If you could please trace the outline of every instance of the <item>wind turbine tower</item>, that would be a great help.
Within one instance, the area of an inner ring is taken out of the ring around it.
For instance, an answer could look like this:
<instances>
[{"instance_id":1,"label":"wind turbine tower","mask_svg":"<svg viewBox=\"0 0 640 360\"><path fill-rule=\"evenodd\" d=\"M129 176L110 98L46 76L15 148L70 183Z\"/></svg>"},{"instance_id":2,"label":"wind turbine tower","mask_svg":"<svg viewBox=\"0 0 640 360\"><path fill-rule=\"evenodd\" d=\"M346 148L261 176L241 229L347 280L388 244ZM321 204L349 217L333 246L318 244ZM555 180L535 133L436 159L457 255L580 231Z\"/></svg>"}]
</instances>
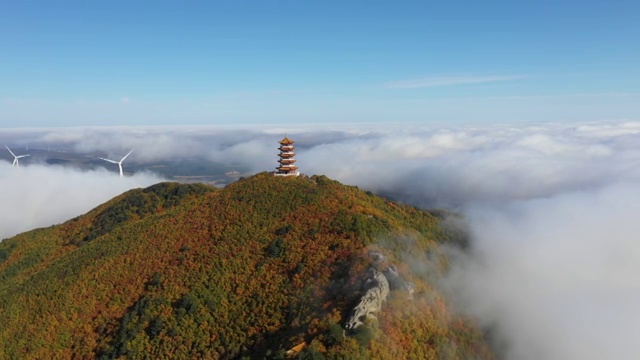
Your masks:
<instances>
[{"instance_id":1,"label":"wind turbine tower","mask_svg":"<svg viewBox=\"0 0 640 360\"><path fill-rule=\"evenodd\" d=\"M16 156L6 144L5 146L14 158L14 160L12 166L15 167L19 167L19 159L21 158L30 156L30 154Z\"/></svg>"},{"instance_id":2,"label":"wind turbine tower","mask_svg":"<svg viewBox=\"0 0 640 360\"><path fill-rule=\"evenodd\" d=\"M116 161L109 159L99 157L99 159L101 159L111 163L117 164L119 167L119 172L121 179L124 175L123 174L122 162L136 149L133 149L123 157L120 161Z\"/></svg>"}]
</instances>

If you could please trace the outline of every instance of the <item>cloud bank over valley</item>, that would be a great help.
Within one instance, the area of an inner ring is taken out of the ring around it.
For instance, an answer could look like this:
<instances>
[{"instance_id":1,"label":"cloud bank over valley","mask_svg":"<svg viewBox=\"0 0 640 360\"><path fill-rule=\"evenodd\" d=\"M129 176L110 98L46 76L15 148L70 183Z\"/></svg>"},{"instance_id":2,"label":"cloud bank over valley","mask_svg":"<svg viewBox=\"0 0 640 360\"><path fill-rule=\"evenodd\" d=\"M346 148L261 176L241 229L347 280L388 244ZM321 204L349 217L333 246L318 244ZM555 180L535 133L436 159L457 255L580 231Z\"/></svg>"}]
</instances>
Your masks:
<instances>
[{"instance_id":1,"label":"cloud bank over valley","mask_svg":"<svg viewBox=\"0 0 640 360\"><path fill-rule=\"evenodd\" d=\"M640 211L640 183L621 182L605 185L596 189L571 191L540 199L514 201L499 205L479 205L466 210L466 214L471 224L472 248L468 253L458 255L446 284L451 287L460 309L494 330L498 342L502 344L506 359L635 359L640 355L636 344L640 333L640 314L637 310L640 302L640 287L636 278L640 270L640 246L637 239L640 228L637 218Z\"/></svg>"},{"instance_id":2,"label":"cloud bank over valley","mask_svg":"<svg viewBox=\"0 0 640 360\"><path fill-rule=\"evenodd\" d=\"M456 253L450 276L442 282L454 293L458 311L469 313L491 328L507 359L567 359L638 358L637 336L640 332L640 288L634 278L640 273L640 243L635 240L640 232L640 223L636 218L640 211L640 121L604 121L585 123L512 124L477 126L372 125L310 126L295 128L265 127L261 129L209 127L10 129L0 131L0 140L10 146L61 149L82 153L100 152L117 159L134 147L130 162L194 159L242 167L245 175L276 168L277 142L285 133L296 142L298 164L303 174L325 174L334 179L424 208L446 208L463 213L470 224L470 249ZM32 163L13 169L6 154L0 166L2 238L34 227L47 226L81 214L129 188L146 186L162 180L159 176L141 172L120 180L114 173L99 169L84 171Z\"/></svg>"},{"instance_id":3,"label":"cloud bank over valley","mask_svg":"<svg viewBox=\"0 0 640 360\"><path fill-rule=\"evenodd\" d=\"M95 171L80 171L62 167L48 166L40 164L13 168L10 163L2 161L0 165L0 183L3 190L0 196L0 240L32 229L57 224L87 212L98 205L132 188L146 187L162 180L154 174L144 173L120 179L113 173L102 169Z\"/></svg>"}]
</instances>

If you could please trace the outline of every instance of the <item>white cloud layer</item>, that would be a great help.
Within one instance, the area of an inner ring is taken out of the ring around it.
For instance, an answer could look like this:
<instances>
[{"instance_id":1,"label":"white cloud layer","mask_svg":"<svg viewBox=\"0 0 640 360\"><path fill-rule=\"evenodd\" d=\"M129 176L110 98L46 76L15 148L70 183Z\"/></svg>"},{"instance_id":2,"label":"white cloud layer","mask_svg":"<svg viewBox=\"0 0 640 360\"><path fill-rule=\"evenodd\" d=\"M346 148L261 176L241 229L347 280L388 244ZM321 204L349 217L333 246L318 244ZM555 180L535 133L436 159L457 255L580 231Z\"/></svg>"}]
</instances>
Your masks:
<instances>
[{"instance_id":1,"label":"white cloud layer","mask_svg":"<svg viewBox=\"0 0 640 360\"><path fill-rule=\"evenodd\" d=\"M12 167L10 163L2 161L0 165L0 184L3 190L0 194L0 240L31 229L57 224L87 212L96 206L132 188L146 187L160 181L160 177L150 174L137 174L131 177L120 178L112 172L106 170L83 172L67 168L40 165L24 166L17 168Z\"/></svg>"},{"instance_id":2,"label":"white cloud layer","mask_svg":"<svg viewBox=\"0 0 640 360\"><path fill-rule=\"evenodd\" d=\"M234 162L255 172L272 170L276 166L277 143L285 132L297 142L298 164L304 174L323 174L347 184L356 185L425 208L444 207L463 212L470 221L471 247L458 260L447 283L453 287L460 311L476 316L483 324L494 326L508 359L640 359L637 342L640 331L640 287L635 277L640 273L640 242L635 240L640 232L639 210L640 188L640 121L607 121L586 123L559 123L481 126L427 127L418 125L313 127L287 129L273 127L260 129L207 127L181 128L85 128L0 131L0 140L11 145L38 145L64 146L80 151L102 151L116 158L135 146L131 161L200 157L217 162ZM4 161L0 167L2 229L7 234L59 222L81 213L128 188L150 184L159 180L145 175L122 179L107 172L85 173L25 165L17 171Z\"/></svg>"},{"instance_id":3,"label":"white cloud layer","mask_svg":"<svg viewBox=\"0 0 640 360\"><path fill-rule=\"evenodd\" d=\"M505 201L517 199L534 199L574 190L596 188L624 179L636 181L640 178L640 154L638 150L640 129L640 123L622 122L584 125L564 125L560 124L426 129L414 128L395 130L315 146L297 157L302 169L311 168L311 173L323 173L346 183L355 184L383 193L392 194L404 201L425 207L444 207L457 209L468 203Z\"/></svg>"},{"instance_id":4,"label":"white cloud layer","mask_svg":"<svg viewBox=\"0 0 640 360\"><path fill-rule=\"evenodd\" d=\"M640 332L640 288L637 276L640 272L640 246L637 241L640 227L637 217L640 212L640 184L614 182L598 189L570 191L543 199L508 202L498 206L482 204L468 209L467 215L471 222L472 251L458 257L448 283L453 286L461 309L477 318L485 325L493 327L504 346L506 359L637 359L640 355L637 343Z\"/></svg>"}]
</instances>

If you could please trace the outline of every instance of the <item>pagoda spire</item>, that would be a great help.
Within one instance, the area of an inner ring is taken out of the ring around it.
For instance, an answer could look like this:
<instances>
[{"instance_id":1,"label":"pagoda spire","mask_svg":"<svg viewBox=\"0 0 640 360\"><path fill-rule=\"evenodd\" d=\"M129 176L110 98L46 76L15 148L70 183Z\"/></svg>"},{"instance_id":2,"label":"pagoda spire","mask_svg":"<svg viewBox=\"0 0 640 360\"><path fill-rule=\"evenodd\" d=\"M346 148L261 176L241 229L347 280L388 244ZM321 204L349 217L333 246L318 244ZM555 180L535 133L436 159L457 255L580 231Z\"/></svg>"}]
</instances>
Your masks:
<instances>
[{"instance_id":1,"label":"pagoda spire","mask_svg":"<svg viewBox=\"0 0 640 360\"><path fill-rule=\"evenodd\" d=\"M298 176L299 174L298 168L295 164L295 147L292 145L296 142L287 137L285 133L285 138L278 142L280 143L279 150L280 150L279 157L279 166L275 167L277 171L273 175L280 176Z\"/></svg>"}]
</instances>

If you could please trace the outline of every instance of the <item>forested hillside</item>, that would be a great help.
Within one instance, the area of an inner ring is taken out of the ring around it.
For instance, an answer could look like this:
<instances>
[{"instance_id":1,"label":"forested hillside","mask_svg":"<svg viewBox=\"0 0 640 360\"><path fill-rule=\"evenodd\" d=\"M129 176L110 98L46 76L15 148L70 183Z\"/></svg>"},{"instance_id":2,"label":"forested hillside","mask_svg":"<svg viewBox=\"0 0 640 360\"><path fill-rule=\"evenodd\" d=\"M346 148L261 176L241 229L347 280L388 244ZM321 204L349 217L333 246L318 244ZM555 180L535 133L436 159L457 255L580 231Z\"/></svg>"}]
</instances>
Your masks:
<instances>
[{"instance_id":1,"label":"forested hillside","mask_svg":"<svg viewBox=\"0 0 640 360\"><path fill-rule=\"evenodd\" d=\"M437 248L452 237L430 213L395 203L321 176L277 177L262 173L219 189L198 185L159 184L149 188L129 191L88 213L60 225L23 233L0 244L0 358L51 359L57 358L190 359L281 358L336 359L449 359L492 358L480 332L468 321L456 316L431 283L447 265ZM376 317L365 319L365 325L353 331L345 331L345 322L366 288L368 268L375 266L370 253L381 254L396 267L401 277L415 286L413 293L393 288Z\"/></svg>"}]
</instances>

